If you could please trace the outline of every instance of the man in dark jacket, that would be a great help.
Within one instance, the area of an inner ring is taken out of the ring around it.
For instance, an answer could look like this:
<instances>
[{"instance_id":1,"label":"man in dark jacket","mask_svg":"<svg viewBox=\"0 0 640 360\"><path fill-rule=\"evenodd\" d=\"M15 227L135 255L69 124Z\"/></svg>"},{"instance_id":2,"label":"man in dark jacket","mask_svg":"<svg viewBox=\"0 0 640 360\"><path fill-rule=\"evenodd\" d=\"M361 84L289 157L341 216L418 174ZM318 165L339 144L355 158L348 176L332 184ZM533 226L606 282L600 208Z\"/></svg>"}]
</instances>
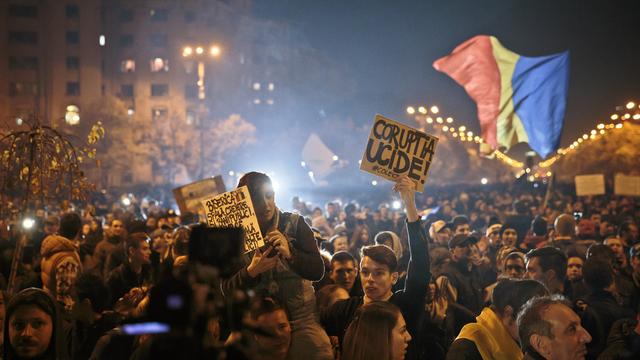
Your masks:
<instances>
[{"instance_id":1,"label":"man in dark jacket","mask_svg":"<svg viewBox=\"0 0 640 360\"><path fill-rule=\"evenodd\" d=\"M151 252L149 242L150 240L146 234L142 233L134 233L129 236L126 241L126 245L127 261L119 266L111 273L107 279L107 284L109 291L111 300L110 305L114 305L118 299L134 288L140 288L148 285L151 279L149 266L150 264L150 256Z\"/></svg>"},{"instance_id":2,"label":"man in dark jacket","mask_svg":"<svg viewBox=\"0 0 640 360\"><path fill-rule=\"evenodd\" d=\"M635 317L634 311L628 308L623 307L618 304L611 290L614 282L613 276L613 272L610 265L606 260L597 257L587 259L583 267L583 275L584 281L590 289L591 293L586 298L587 309L584 313L583 320L584 326L594 339L587 347L591 356L595 358L605 349L607 337L614 322L624 318L631 318Z\"/></svg>"},{"instance_id":3,"label":"man in dark jacket","mask_svg":"<svg viewBox=\"0 0 640 360\"><path fill-rule=\"evenodd\" d=\"M430 277L428 250L426 235L421 225L414 198L415 184L406 177L402 177L398 182L395 187L400 194L406 207L407 219L407 227L409 238L410 260L404 289L393 293L392 288L398 278L397 259L393 251L385 245L376 245L364 247L362 251L362 259L360 265L360 277L365 297L355 296L345 300L338 301L321 316L321 322L329 335L338 337L341 344L347 328L353 319L358 308L364 304L374 301L389 301L399 307L406 321L407 329L414 339L418 338L418 333L424 308L424 302ZM410 359L418 355L417 341L411 340L406 357Z\"/></svg>"},{"instance_id":4,"label":"man in dark jacket","mask_svg":"<svg viewBox=\"0 0 640 360\"><path fill-rule=\"evenodd\" d=\"M629 360L640 358L640 320L640 315L636 315L636 319L622 319L613 323L607 342L607 347L601 354L599 358L602 359Z\"/></svg>"},{"instance_id":5,"label":"man in dark jacket","mask_svg":"<svg viewBox=\"0 0 640 360\"><path fill-rule=\"evenodd\" d=\"M482 308L483 301L482 296L482 287L477 270L470 260L471 248L477 241L476 237L461 234L457 234L449 242L449 248L451 255L451 261L443 267L442 273L436 280L437 287L445 290L450 301L454 302L467 309L477 316Z\"/></svg>"},{"instance_id":6,"label":"man in dark jacket","mask_svg":"<svg viewBox=\"0 0 640 360\"><path fill-rule=\"evenodd\" d=\"M74 360L82 360L89 359L100 337L104 335L110 330L118 326L121 321L121 316L112 311L105 311L109 302L109 295L108 290L102 279L98 276L93 274L85 273L78 278L76 283L77 301L74 313L76 319L75 326L75 333Z\"/></svg>"},{"instance_id":7,"label":"man in dark jacket","mask_svg":"<svg viewBox=\"0 0 640 360\"><path fill-rule=\"evenodd\" d=\"M125 238L126 240L127 234L123 222L118 219L113 219L107 232L105 230L105 238L97 244L94 250L93 259L94 267L105 279L112 269L108 268L108 260L112 253L121 251Z\"/></svg>"}]
</instances>

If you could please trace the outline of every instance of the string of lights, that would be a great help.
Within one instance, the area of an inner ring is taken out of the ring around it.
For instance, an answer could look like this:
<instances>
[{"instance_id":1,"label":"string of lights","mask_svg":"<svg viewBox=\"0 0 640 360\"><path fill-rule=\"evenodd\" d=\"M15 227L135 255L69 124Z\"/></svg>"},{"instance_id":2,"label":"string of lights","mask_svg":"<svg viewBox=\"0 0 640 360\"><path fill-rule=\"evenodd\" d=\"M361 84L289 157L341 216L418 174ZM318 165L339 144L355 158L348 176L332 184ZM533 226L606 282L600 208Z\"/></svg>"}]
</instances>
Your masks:
<instances>
[{"instance_id":1,"label":"string of lights","mask_svg":"<svg viewBox=\"0 0 640 360\"><path fill-rule=\"evenodd\" d=\"M532 181L540 177L547 177L552 175L551 171L546 171L558 160L565 155L577 150L582 145L606 135L612 131L622 129L625 123L632 119L637 121L640 120L640 105L630 100L625 106L616 106L616 112L610 116L610 121L600 123L593 129L579 137L568 146L557 150L556 154L550 158L543 160L532 166L535 171L530 168L523 169L525 165L524 163L514 159L499 150L495 150L491 155L510 167L521 169L516 176L518 177L529 173ZM472 131L467 131L466 126L462 125L456 128L453 117L449 117L435 116L440 114L440 109L435 105L430 107L426 106L408 106L406 110L407 114L415 116L415 120L418 124L421 130L425 130L428 125L440 131L445 135L462 142L474 142L478 144L485 144L482 138L474 135Z\"/></svg>"}]
</instances>

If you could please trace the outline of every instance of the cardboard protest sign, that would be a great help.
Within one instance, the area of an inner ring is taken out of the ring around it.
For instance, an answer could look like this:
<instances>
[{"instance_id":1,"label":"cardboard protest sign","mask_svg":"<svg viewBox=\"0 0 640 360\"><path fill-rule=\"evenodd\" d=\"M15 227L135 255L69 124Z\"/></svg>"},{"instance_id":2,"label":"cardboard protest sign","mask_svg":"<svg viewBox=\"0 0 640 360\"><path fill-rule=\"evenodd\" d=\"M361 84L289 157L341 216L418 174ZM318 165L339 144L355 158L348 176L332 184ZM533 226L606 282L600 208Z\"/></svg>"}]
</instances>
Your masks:
<instances>
[{"instance_id":1,"label":"cardboard protest sign","mask_svg":"<svg viewBox=\"0 0 640 360\"><path fill-rule=\"evenodd\" d=\"M244 239L244 252L247 253L265 245L264 240L261 234L259 225L247 187L245 186L202 200L202 206L205 208L206 220L209 227L239 227L243 229Z\"/></svg>"},{"instance_id":2,"label":"cardboard protest sign","mask_svg":"<svg viewBox=\"0 0 640 360\"><path fill-rule=\"evenodd\" d=\"M362 158L360 169L396 182L401 175L406 175L416 183L416 190L422 193L438 140L438 138L377 114L374 119L365 152Z\"/></svg>"},{"instance_id":3,"label":"cardboard protest sign","mask_svg":"<svg viewBox=\"0 0 640 360\"><path fill-rule=\"evenodd\" d=\"M208 198L214 195L222 193L226 191L225 185L221 176L216 176L187 184L172 190L175 199L181 213L189 212L200 213L204 210L201 203L203 199Z\"/></svg>"},{"instance_id":4,"label":"cardboard protest sign","mask_svg":"<svg viewBox=\"0 0 640 360\"><path fill-rule=\"evenodd\" d=\"M616 174L614 178L614 191L616 195L640 196L640 176L630 176L622 174Z\"/></svg>"},{"instance_id":5,"label":"cardboard protest sign","mask_svg":"<svg viewBox=\"0 0 640 360\"><path fill-rule=\"evenodd\" d=\"M579 196L597 195L601 195L605 194L605 183L603 174L594 174L590 175L581 175L575 176L576 195Z\"/></svg>"}]
</instances>

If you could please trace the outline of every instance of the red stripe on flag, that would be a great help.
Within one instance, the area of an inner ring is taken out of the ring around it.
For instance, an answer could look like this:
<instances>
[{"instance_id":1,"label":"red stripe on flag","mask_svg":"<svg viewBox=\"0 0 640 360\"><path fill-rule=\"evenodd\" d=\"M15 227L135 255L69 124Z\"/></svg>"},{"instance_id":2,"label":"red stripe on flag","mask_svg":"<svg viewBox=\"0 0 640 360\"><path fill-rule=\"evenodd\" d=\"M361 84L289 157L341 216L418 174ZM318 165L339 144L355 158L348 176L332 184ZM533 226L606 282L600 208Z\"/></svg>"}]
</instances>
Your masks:
<instances>
[{"instance_id":1,"label":"red stripe on flag","mask_svg":"<svg viewBox=\"0 0 640 360\"><path fill-rule=\"evenodd\" d=\"M466 41L454 49L452 53L435 61L433 65L435 69L448 75L464 88L470 97L476 102L479 121L481 126L482 138L495 149L497 145L497 122L501 91L501 81L499 69L492 50L491 40L489 36L480 35Z\"/></svg>"}]
</instances>

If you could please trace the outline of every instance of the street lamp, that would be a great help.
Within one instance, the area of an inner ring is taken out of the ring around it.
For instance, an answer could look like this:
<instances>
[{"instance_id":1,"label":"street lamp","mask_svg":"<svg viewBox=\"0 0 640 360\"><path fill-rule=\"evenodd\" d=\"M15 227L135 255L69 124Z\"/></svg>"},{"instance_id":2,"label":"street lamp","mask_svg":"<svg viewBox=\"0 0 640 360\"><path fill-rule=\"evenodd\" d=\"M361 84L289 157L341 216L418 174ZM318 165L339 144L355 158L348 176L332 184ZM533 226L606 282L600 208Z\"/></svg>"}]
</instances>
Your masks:
<instances>
[{"instance_id":1,"label":"street lamp","mask_svg":"<svg viewBox=\"0 0 640 360\"><path fill-rule=\"evenodd\" d=\"M199 128L199 138L200 156L198 170L198 176L200 180L203 177L204 169L204 123L203 119L204 115L208 110L204 102L206 97L205 84L205 60L207 56L211 58L218 58L221 53L221 48L217 45L213 45L209 47L209 51L205 53L205 47L201 45L194 46L185 46L182 50L182 56L186 59L194 58L197 62L197 73L198 77L196 83L198 87L198 99L200 100L198 108L198 116L197 125Z\"/></svg>"}]
</instances>

